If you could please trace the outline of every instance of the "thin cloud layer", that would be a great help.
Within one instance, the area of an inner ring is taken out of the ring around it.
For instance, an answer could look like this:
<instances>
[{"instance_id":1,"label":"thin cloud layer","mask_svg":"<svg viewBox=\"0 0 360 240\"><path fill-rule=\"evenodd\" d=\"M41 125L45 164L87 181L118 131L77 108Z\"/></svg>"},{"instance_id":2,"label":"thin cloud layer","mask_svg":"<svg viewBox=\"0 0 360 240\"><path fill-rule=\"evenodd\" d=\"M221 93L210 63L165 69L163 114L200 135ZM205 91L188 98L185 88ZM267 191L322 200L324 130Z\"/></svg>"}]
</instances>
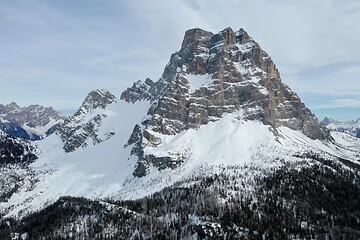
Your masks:
<instances>
[{"instance_id":1,"label":"thin cloud layer","mask_svg":"<svg viewBox=\"0 0 360 240\"><path fill-rule=\"evenodd\" d=\"M328 102L324 102L314 106L314 109L323 109L342 108L360 108L360 98L349 98L347 99L339 99L329 100Z\"/></svg>"},{"instance_id":2,"label":"thin cloud layer","mask_svg":"<svg viewBox=\"0 0 360 240\"><path fill-rule=\"evenodd\" d=\"M331 107L330 103L336 103L337 108L347 106L342 98L356 107L360 90L358 79L360 72L360 60L357 46L360 41L360 2L355 0L287 1L283 0L267 1L247 1L239 0L217 1L213 0L151 1L96 1L92 0L66 1L39 1L4 1L0 6L0 50L2 54L0 61L0 83L6 91L1 94L0 103L15 101L21 104L38 103L64 109L77 108L87 93L96 88L106 88L117 95L134 81L148 77L155 80L161 76L163 69L171 54L179 49L184 32L190 28L199 27L215 32L219 31L228 26L234 29L244 28L274 60L281 73L283 81L299 94L307 105L318 109ZM353 119L359 117L360 110L352 114Z\"/></svg>"}]
</instances>

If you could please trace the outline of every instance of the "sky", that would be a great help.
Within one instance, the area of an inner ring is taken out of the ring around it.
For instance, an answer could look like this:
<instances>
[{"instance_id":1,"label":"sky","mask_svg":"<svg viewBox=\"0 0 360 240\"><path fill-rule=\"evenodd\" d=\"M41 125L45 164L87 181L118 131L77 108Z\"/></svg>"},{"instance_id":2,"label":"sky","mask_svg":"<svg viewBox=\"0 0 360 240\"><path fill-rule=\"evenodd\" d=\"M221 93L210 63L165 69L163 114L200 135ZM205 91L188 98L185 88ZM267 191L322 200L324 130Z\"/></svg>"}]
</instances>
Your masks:
<instances>
[{"instance_id":1,"label":"sky","mask_svg":"<svg viewBox=\"0 0 360 240\"><path fill-rule=\"evenodd\" d=\"M272 0L245 1L241 0L173 0L131 0L52 0L12 1L0 0L0 86L2 90L0 96L0 103L5 104L15 101L21 106L36 104L51 106L67 115L74 112L81 104L89 91L100 88L107 89L117 96L135 81L149 78L156 80L160 77L172 53L179 51L185 30L197 27L216 33L229 26L235 30L244 28L272 58L280 72L282 81L298 94L304 103L321 119L327 116L343 121L360 118L360 0Z\"/></svg>"}]
</instances>

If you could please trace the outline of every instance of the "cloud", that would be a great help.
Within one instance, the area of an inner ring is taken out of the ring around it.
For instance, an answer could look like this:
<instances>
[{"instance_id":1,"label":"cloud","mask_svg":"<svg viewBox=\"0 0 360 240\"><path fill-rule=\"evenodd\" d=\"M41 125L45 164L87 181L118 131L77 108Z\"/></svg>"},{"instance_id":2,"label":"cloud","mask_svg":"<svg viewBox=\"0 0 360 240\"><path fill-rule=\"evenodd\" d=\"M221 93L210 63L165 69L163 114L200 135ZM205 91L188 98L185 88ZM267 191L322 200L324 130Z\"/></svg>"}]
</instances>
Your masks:
<instances>
[{"instance_id":1,"label":"cloud","mask_svg":"<svg viewBox=\"0 0 360 240\"><path fill-rule=\"evenodd\" d=\"M360 19L358 11L351 15L347 14L348 10L360 5L354 1L347 0L343 1L325 0L313 1L309 0L299 1L247 1L243 0L237 1L226 1L226 3L212 0L209 1L197 1L199 14L218 29L224 28L224 25L230 25L236 28L244 27L267 51L276 56L276 60L281 62L281 64L299 68L308 66L328 64L334 61L334 57L338 61L359 59L357 55L353 50L353 43L360 41L360 30L355 25Z\"/></svg>"},{"instance_id":2,"label":"cloud","mask_svg":"<svg viewBox=\"0 0 360 240\"><path fill-rule=\"evenodd\" d=\"M282 76L282 80L302 96L305 103L316 103L324 99L346 99L359 93L360 60L357 51L360 40L360 2L353 0L310 0L296 1L292 0L256 1L234 0L221 1L209 0L188 0L170 1L160 0L118 1L114 0L104 1L87 0L71 1L52 1L37 0L29 2L25 1L11 1L3 2L0 7L0 50L2 54L0 61L0 85L7 86L9 94L2 94L0 102L15 101L29 103L35 99L48 105L60 104L64 95L69 96L65 108L78 107L85 93L95 88L106 88L118 94L123 89L134 81L148 77L156 80L161 74L172 53L179 50L184 33L189 28L199 27L215 32L219 31L229 26L235 29L244 28L262 47L272 57ZM41 90L45 92L52 92L51 97L44 93L38 94ZM316 97L307 98L311 94Z\"/></svg>"},{"instance_id":3,"label":"cloud","mask_svg":"<svg viewBox=\"0 0 360 240\"><path fill-rule=\"evenodd\" d=\"M298 70L300 72L292 73L287 72L281 76L283 77L293 90L303 95L310 94L316 94L320 100L322 96L328 96L333 98L337 98L343 96L359 95L360 89L360 85L357 83L360 75L360 62L336 62L334 59L334 63L312 67L306 69Z\"/></svg>"},{"instance_id":4,"label":"cloud","mask_svg":"<svg viewBox=\"0 0 360 240\"><path fill-rule=\"evenodd\" d=\"M345 98L343 99L336 99L330 100L326 102L321 103L314 105L313 109L323 109L342 108L360 108L360 98Z\"/></svg>"}]
</instances>

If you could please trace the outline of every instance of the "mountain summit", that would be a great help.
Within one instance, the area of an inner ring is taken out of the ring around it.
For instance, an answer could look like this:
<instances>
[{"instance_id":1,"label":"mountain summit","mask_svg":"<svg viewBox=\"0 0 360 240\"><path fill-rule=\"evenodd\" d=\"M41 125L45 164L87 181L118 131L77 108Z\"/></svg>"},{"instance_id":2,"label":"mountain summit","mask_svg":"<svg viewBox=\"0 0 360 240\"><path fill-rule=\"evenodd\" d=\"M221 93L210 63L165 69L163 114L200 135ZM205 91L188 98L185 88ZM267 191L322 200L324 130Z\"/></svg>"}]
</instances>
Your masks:
<instances>
[{"instance_id":1,"label":"mountain summit","mask_svg":"<svg viewBox=\"0 0 360 240\"><path fill-rule=\"evenodd\" d=\"M148 114L152 116L145 123L148 129L165 134L176 134L186 129L198 127L221 118L227 113L243 110L246 120L259 120L272 127L275 133L278 126L285 126L295 130L299 130L312 139L331 140L329 133L320 123L294 92L280 80L280 75L275 65L271 59L249 35L242 29L235 32L229 27L216 34L197 28L186 31L181 50L172 55L161 77L156 83L148 79L145 83L138 82L124 92L120 97L127 101L132 102L150 99L152 104Z\"/></svg>"},{"instance_id":2,"label":"mountain summit","mask_svg":"<svg viewBox=\"0 0 360 240\"><path fill-rule=\"evenodd\" d=\"M58 130L64 143L63 149L67 152L73 151L80 147L84 148L88 145L90 140L94 144L101 143L103 139L107 139L111 137L113 133L106 132L105 136L100 136L98 129L103 119L107 117L107 114L103 110L110 104L116 102L116 97L108 91L104 89L98 89L90 92L86 97L81 106L75 114L67 119L63 123L58 126Z\"/></svg>"},{"instance_id":3,"label":"mountain summit","mask_svg":"<svg viewBox=\"0 0 360 240\"><path fill-rule=\"evenodd\" d=\"M142 122L143 130L134 129L139 141L136 146L141 162L149 157L143 155L143 146L158 146L161 142L155 135L159 133L167 135L173 135L192 128L197 129L201 126L219 120L227 114L241 111L241 118L245 120L255 120L269 126L275 135L278 135L278 127L282 126L301 131L311 139L332 140L330 134L290 88L281 82L279 71L267 53L261 49L260 45L251 38L245 30L241 29L235 32L229 27L216 34L197 28L186 31L180 50L172 55L160 79L156 83L148 79L143 83L138 82L121 94L121 99L131 102L150 100L151 106L148 112L149 117ZM140 169L144 169L141 163Z\"/></svg>"}]
</instances>

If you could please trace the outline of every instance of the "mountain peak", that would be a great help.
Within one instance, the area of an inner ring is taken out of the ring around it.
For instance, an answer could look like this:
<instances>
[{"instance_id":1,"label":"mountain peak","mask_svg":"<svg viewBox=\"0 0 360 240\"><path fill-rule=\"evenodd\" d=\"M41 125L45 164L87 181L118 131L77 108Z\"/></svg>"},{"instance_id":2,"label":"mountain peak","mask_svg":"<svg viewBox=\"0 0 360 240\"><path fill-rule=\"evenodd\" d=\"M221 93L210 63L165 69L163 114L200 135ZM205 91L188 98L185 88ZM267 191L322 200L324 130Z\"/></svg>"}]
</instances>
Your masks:
<instances>
[{"instance_id":1,"label":"mountain peak","mask_svg":"<svg viewBox=\"0 0 360 240\"><path fill-rule=\"evenodd\" d=\"M10 107L15 107L20 108L20 107L17 103L13 101L14 102L12 102L6 106Z\"/></svg>"},{"instance_id":2,"label":"mountain peak","mask_svg":"<svg viewBox=\"0 0 360 240\"><path fill-rule=\"evenodd\" d=\"M220 33L222 36L224 40L224 44L227 45L232 45L236 43L237 42L236 35L232 28L230 27L225 28L223 31L220 32Z\"/></svg>"},{"instance_id":3,"label":"mountain peak","mask_svg":"<svg viewBox=\"0 0 360 240\"><path fill-rule=\"evenodd\" d=\"M244 44L252 40L246 31L242 28L241 27L239 31L235 32L231 27L228 27L216 34L213 33L209 31L204 30L200 28L196 28L187 30L185 33L181 48L182 50L191 45L195 43L196 45L199 41L200 42L208 41L214 38L212 41L216 43L218 43L222 40L225 45L232 45L237 43Z\"/></svg>"},{"instance_id":4,"label":"mountain peak","mask_svg":"<svg viewBox=\"0 0 360 240\"><path fill-rule=\"evenodd\" d=\"M116 97L110 92L108 90L102 89L98 89L91 91L86 97L78 111L73 115L76 116L81 115L83 114L97 108L105 108L107 105L116 101Z\"/></svg>"},{"instance_id":5,"label":"mountain peak","mask_svg":"<svg viewBox=\"0 0 360 240\"><path fill-rule=\"evenodd\" d=\"M110 130L111 131L102 134L98 132L102 122L107 117L106 108L109 104L115 103L117 98L111 93L107 90L103 89L97 89L90 92L86 97L78 111L74 115L70 117L55 130L61 137L64 143L63 149L67 152L71 152L81 147L85 148L91 142L95 145L101 142L106 139L110 138L114 133Z\"/></svg>"},{"instance_id":6,"label":"mountain peak","mask_svg":"<svg viewBox=\"0 0 360 240\"><path fill-rule=\"evenodd\" d=\"M22 110L21 109L21 107L15 102L11 102L11 103L4 105L0 105L0 112L8 112L12 111L13 112Z\"/></svg>"},{"instance_id":7,"label":"mountain peak","mask_svg":"<svg viewBox=\"0 0 360 240\"><path fill-rule=\"evenodd\" d=\"M148 146L156 146L162 143L156 136L159 134L174 135L191 128L196 129L211 122L219 121L228 114L239 113L239 120L261 122L269 127L276 136L280 136L279 129L285 127L302 132L309 138L329 141L333 140L327 129L322 125L311 111L302 103L300 99L289 87L282 83L279 72L268 54L242 29L236 32L229 27L216 34L197 28L186 31L181 49L171 55L169 63L165 67L162 77L156 82L137 82L121 94L121 99L131 102L150 100L151 106L148 111L148 116L142 123L144 127L142 132L138 129L134 136L138 136L136 146L140 149L137 154L140 163L135 174L139 176L145 174L146 162L156 161L161 162L166 160L142 155L141 148ZM174 163L178 163L181 159L176 158Z\"/></svg>"},{"instance_id":8,"label":"mountain peak","mask_svg":"<svg viewBox=\"0 0 360 240\"><path fill-rule=\"evenodd\" d=\"M27 139L34 140L38 140L46 136L46 131L56 124L62 121L65 117L60 113L56 111L51 107L45 107L38 104L32 105L25 107L20 107L16 102L11 102L10 104L4 105L0 105L0 128L8 134L12 136Z\"/></svg>"},{"instance_id":9,"label":"mountain peak","mask_svg":"<svg viewBox=\"0 0 360 240\"><path fill-rule=\"evenodd\" d=\"M291 89L281 82L280 75L275 65L266 52L262 50L259 44L252 39L244 29L235 32L229 27L216 34L198 28L187 30L180 50L171 55L170 61L166 66L162 76L157 82L149 84L139 82L124 92L121 98L132 102L146 99L151 100L152 105L148 113L152 117L146 121L147 128L165 134L174 134L189 128L197 128L210 122L219 120L226 114L241 110L245 113L243 118L250 120L258 120L272 127L275 131L280 126L285 126L295 130L300 130L313 139L331 139L330 135L311 112Z\"/></svg>"},{"instance_id":10,"label":"mountain peak","mask_svg":"<svg viewBox=\"0 0 360 240\"><path fill-rule=\"evenodd\" d=\"M241 29L236 33L237 37L238 40L240 44L244 44L250 42L252 39L248 34L243 28L239 28Z\"/></svg>"},{"instance_id":11,"label":"mountain peak","mask_svg":"<svg viewBox=\"0 0 360 240\"><path fill-rule=\"evenodd\" d=\"M192 43L196 41L199 41L211 38L213 35L213 33L208 31L206 31L200 28L193 28L195 29L190 29L185 32L184 38L182 44L182 49L188 46Z\"/></svg>"},{"instance_id":12,"label":"mountain peak","mask_svg":"<svg viewBox=\"0 0 360 240\"><path fill-rule=\"evenodd\" d=\"M326 117L322 120L322 124L326 126L330 124L330 123L337 122L337 121L332 118L328 117Z\"/></svg>"}]
</instances>

